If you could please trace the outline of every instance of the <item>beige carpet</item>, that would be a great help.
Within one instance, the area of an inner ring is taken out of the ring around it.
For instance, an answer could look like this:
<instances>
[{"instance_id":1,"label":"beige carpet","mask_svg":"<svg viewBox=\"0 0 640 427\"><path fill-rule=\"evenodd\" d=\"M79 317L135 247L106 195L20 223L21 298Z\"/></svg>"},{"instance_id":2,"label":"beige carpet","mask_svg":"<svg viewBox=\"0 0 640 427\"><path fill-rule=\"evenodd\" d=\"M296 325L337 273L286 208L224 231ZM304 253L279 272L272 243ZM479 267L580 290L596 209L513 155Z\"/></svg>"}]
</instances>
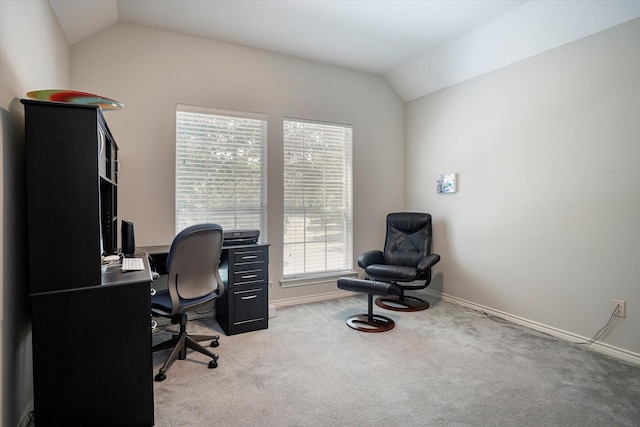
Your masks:
<instances>
[{"instance_id":1,"label":"beige carpet","mask_svg":"<svg viewBox=\"0 0 640 427\"><path fill-rule=\"evenodd\" d=\"M353 314L366 312L367 303L365 295L279 309L275 318L270 319L270 329L226 337L212 320L198 320L190 323L190 332L219 331L221 345L215 350L220 356L218 369L207 369L207 357L194 353L171 367L164 382L154 384L156 425L160 427L189 426L555 426L640 426L640 367L632 365L515 325L497 322L452 304L432 300L432 307L426 311L411 313L389 312L374 306L374 311L383 313L396 321L395 330L379 334L359 333L347 327L344 319ZM161 366L167 351L154 354L155 371ZM154 343L167 337L167 332L154 334Z\"/></svg>"}]
</instances>

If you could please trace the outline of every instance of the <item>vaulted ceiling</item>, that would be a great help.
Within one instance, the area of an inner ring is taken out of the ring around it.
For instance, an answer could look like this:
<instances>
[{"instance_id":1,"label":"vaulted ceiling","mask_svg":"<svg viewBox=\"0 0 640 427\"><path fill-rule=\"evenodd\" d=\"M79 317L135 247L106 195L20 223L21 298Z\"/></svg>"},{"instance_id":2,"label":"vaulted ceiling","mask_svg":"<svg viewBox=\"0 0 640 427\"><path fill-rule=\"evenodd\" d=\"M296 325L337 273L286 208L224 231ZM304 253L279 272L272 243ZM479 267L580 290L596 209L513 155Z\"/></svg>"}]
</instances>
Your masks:
<instances>
[{"instance_id":1,"label":"vaulted ceiling","mask_svg":"<svg viewBox=\"0 0 640 427\"><path fill-rule=\"evenodd\" d=\"M640 16L640 1L585 0L579 1L555 0L544 1L434 0L417 1L353 0L332 1L328 0L242 0L48 0L71 46L119 21L178 32L284 54L384 76L398 94L406 101L504 66Z\"/></svg>"}]
</instances>

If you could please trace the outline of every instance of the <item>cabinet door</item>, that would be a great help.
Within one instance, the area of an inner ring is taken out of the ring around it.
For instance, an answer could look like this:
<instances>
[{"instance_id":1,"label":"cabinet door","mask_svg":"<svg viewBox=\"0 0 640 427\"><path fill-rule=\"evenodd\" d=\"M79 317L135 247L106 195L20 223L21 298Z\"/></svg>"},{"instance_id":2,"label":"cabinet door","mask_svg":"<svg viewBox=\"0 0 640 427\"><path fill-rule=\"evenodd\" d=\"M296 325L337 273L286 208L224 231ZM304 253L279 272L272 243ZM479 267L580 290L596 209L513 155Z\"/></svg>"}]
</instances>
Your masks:
<instances>
[{"instance_id":1,"label":"cabinet door","mask_svg":"<svg viewBox=\"0 0 640 427\"><path fill-rule=\"evenodd\" d=\"M25 145L26 155L28 232L30 272L30 293L45 292L100 285L100 263L101 247L98 172L98 156L97 107L82 107L25 101Z\"/></svg>"},{"instance_id":2,"label":"cabinet door","mask_svg":"<svg viewBox=\"0 0 640 427\"><path fill-rule=\"evenodd\" d=\"M264 300L266 296L263 288L255 288L246 290L234 291L233 294L234 314L233 323L235 325L245 324L251 322L259 322L264 321L265 317L264 304Z\"/></svg>"},{"instance_id":3,"label":"cabinet door","mask_svg":"<svg viewBox=\"0 0 640 427\"><path fill-rule=\"evenodd\" d=\"M117 286L106 286L37 295L31 297L32 309L34 376L34 408L38 426L150 426L154 424L153 380L151 344L149 283L134 283Z\"/></svg>"}]
</instances>

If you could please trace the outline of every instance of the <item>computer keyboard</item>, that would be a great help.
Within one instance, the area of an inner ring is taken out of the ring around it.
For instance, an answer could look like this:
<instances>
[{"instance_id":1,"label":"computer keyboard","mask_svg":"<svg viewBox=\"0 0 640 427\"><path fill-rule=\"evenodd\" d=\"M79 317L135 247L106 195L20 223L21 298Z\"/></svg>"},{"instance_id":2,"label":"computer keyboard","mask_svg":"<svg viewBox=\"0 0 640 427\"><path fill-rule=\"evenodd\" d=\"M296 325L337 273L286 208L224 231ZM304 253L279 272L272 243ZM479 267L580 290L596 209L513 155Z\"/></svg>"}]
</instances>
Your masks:
<instances>
[{"instance_id":1,"label":"computer keyboard","mask_svg":"<svg viewBox=\"0 0 640 427\"><path fill-rule=\"evenodd\" d=\"M124 271L135 271L144 270L144 263L142 258L138 258L134 257L132 258L124 257L122 260L121 270Z\"/></svg>"}]
</instances>

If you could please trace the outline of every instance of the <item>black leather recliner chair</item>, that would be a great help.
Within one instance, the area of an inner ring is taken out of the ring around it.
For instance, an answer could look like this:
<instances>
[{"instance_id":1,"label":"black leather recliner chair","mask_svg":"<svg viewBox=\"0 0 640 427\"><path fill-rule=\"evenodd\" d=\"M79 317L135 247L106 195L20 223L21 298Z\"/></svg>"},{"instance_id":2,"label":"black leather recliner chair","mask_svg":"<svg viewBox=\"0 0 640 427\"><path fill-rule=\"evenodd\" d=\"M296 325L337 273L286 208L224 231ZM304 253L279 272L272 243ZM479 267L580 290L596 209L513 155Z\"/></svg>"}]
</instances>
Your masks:
<instances>
[{"instance_id":1,"label":"black leather recliner chair","mask_svg":"<svg viewBox=\"0 0 640 427\"><path fill-rule=\"evenodd\" d=\"M358 266L364 269L367 279L390 283L399 289L399 295L384 295L376 298L376 305L390 310L401 311L417 311L426 309L430 306L428 302L419 298L405 295L406 290L425 289L431 282L431 268L441 259L439 254L431 254L432 244L432 218L430 214L423 213L400 212L387 214L387 227L384 251L374 250L363 253L357 260Z\"/></svg>"}]
</instances>

